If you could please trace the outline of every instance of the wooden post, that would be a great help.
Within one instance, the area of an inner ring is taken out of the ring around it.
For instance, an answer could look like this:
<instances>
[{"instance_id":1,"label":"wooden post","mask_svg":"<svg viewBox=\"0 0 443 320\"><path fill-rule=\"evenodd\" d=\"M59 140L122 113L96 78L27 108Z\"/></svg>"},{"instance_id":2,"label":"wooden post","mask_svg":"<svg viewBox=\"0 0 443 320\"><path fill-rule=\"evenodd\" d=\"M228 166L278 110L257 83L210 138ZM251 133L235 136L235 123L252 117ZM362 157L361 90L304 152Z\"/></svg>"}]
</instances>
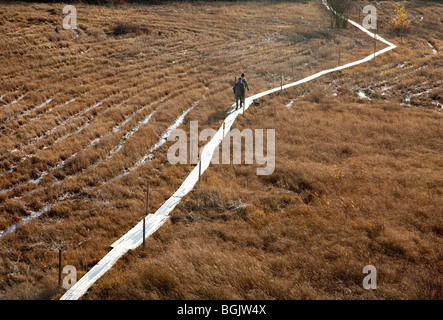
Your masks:
<instances>
[{"instance_id":1,"label":"wooden post","mask_svg":"<svg viewBox=\"0 0 443 320\"><path fill-rule=\"evenodd\" d=\"M376 50L376 46L377 38L376 40L377 34L377 28L375 29L374 38L374 66L375 64Z\"/></svg>"},{"instance_id":2,"label":"wooden post","mask_svg":"<svg viewBox=\"0 0 443 320\"><path fill-rule=\"evenodd\" d=\"M281 73L281 75L281 91L282 93L282 89L283 77Z\"/></svg>"},{"instance_id":3,"label":"wooden post","mask_svg":"<svg viewBox=\"0 0 443 320\"><path fill-rule=\"evenodd\" d=\"M201 176L201 156L199 152L199 176L198 181L200 186Z\"/></svg>"},{"instance_id":4,"label":"wooden post","mask_svg":"<svg viewBox=\"0 0 443 320\"><path fill-rule=\"evenodd\" d=\"M146 232L145 219L145 215L143 218L143 240L142 238L143 244L143 249L145 249L146 245L145 236Z\"/></svg>"},{"instance_id":5,"label":"wooden post","mask_svg":"<svg viewBox=\"0 0 443 320\"><path fill-rule=\"evenodd\" d=\"M341 54L341 45L339 45L339 49L338 60L338 66L340 66Z\"/></svg>"},{"instance_id":6,"label":"wooden post","mask_svg":"<svg viewBox=\"0 0 443 320\"><path fill-rule=\"evenodd\" d=\"M149 187L150 181L148 178L147 183L147 190L146 207L145 215L143 218L143 249L145 249L146 245L145 234L146 236L146 227L145 223L146 221L146 217L149 213Z\"/></svg>"},{"instance_id":7,"label":"wooden post","mask_svg":"<svg viewBox=\"0 0 443 320\"><path fill-rule=\"evenodd\" d=\"M62 248L60 248L59 251L59 270L58 285L60 289L62 285Z\"/></svg>"},{"instance_id":8,"label":"wooden post","mask_svg":"<svg viewBox=\"0 0 443 320\"><path fill-rule=\"evenodd\" d=\"M222 142L225 136L225 122L223 122L223 133L221 141L222 139Z\"/></svg>"},{"instance_id":9,"label":"wooden post","mask_svg":"<svg viewBox=\"0 0 443 320\"><path fill-rule=\"evenodd\" d=\"M150 214L149 213L149 193L150 179L148 179L147 182L147 193L146 208L146 215Z\"/></svg>"}]
</instances>

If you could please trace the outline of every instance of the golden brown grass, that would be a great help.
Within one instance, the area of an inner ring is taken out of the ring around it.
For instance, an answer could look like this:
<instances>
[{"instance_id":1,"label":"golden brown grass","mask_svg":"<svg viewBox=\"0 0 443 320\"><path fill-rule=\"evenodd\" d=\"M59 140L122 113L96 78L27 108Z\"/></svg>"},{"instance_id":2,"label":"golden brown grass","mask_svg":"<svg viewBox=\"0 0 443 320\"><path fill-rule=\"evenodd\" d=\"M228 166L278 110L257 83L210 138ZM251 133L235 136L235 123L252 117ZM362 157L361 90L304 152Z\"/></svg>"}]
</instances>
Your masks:
<instances>
[{"instance_id":1,"label":"golden brown grass","mask_svg":"<svg viewBox=\"0 0 443 320\"><path fill-rule=\"evenodd\" d=\"M146 179L150 177L150 212L154 212L177 188L193 167L169 165L166 160L167 144L156 153L154 159L125 177L107 183L142 158L181 113L196 102L182 126L189 133L189 120L199 120L200 129L220 127L221 115L232 102L232 79L244 70L254 93L285 83L337 65L339 47L342 64L370 54L373 42L353 39L359 33L351 28L341 31L329 30L329 21L320 2L301 4L184 4L106 8L78 5L80 35L79 39L59 27L47 12L51 5L36 5L39 15L20 3L20 16L2 10L3 27L0 42L4 44L1 94L7 93L7 103L27 92L24 99L0 111L2 121L0 143L0 187L13 189L0 195L0 230L51 204L49 212L0 239L0 293L7 298L57 298L57 248L64 246L64 263L76 266L80 278L106 254L109 245L139 221L145 210ZM276 170L272 176L258 177L254 166L212 166L203 177L202 187L186 197L172 214L171 220L149 239L147 252L132 251L94 286L85 299L337 299L358 298L383 299L441 299L442 246L441 113L432 103L441 99L441 62L432 52L420 30L436 23L433 11L442 8L434 3L432 7L408 6L412 16L423 14L426 18L411 38L396 50L371 62L264 99L236 121L236 128L277 129ZM379 269L379 289L368 292L361 287L363 266L372 263ZM109 34L116 23L111 16L150 32L134 32L116 36ZM155 115L127 140L123 138L155 109ZM18 26L29 45L25 47L9 31ZM441 28L425 35L439 49ZM411 99L411 104L421 108L408 108L404 100L410 94L430 90ZM35 112L32 108L54 96L54 101ZM38 186L27 181L37 178L46 171L47 175ZM382 2L383 10L389 13L394 3ZM358 98L359 90L363 90L372 100ZM124 144L120 152L111 153L123 139ZM142 108L163 98L149 109ZM391 40L387 29L380 32ZM99 101L104 103L84 112ZM285 106L294 99L291 109Z\"/></svg>"},{"instance_id":2,"label":"golden brown grass","mask_svg":"<svg viewBox=\"0 0 443 320\"><path fill-rule=\"evenodd\" d=\"M329 98L328 102L312 103L309 99L297 101L289 111L286 106L289 95L263 100L259 109L253 109L236 123L238 128L275 128L277 140L277 165L273 176L256 177L254 166L216 165L204 174L202 187L186 198L172 214L171 221L148 240L146 253L138 249L104 277L86 298L93 299L394 299L441 299L442 218L440 214L443 185L441 177L441 113L405 108L381 101L365 103L348 103L346 98ZM373 292L362 289L363 267L368 264L374 264L379 272L378 289ZM271 105L276 108L275 116L270 116Z\"/></svg>"}]
</instances>

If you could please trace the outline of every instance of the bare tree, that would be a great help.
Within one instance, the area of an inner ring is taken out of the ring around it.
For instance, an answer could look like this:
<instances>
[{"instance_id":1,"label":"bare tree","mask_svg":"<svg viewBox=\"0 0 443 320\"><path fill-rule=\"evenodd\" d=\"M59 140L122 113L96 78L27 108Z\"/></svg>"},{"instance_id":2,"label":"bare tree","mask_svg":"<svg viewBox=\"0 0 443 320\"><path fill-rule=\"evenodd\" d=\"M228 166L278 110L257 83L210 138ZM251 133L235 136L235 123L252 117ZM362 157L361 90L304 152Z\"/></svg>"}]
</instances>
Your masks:
<instances>
[{"instance_id":1,"label":"bare tree","mask_svg":"<svg viewBox=\"0 0 443 320\"><path fill-rule=\"evenodd\" d=\"M346 18L348 12L351 5L351 0L330 0L326 1L328 2L330 6L337 14L333 13L335 12L330 12L331 16L331 28L336 28L340 29L342 28L346 28L347 24L347 21L343 18Z\"/></svg>"}]
</instances>

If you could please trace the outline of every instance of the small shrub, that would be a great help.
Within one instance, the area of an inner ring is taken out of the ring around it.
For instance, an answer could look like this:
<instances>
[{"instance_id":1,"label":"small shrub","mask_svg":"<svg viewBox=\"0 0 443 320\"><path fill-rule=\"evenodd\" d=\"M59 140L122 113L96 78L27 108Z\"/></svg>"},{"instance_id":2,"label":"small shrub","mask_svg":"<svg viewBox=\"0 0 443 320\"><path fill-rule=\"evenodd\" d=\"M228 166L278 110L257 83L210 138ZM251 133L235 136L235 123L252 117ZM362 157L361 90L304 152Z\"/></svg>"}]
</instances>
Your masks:
<instances>
[{"instance_id":1,"label":"small shrub","mask_svg":"<svg viewBox=\"0 0 443 320\"><path fill-rule=\"evenodd\" d=\"M324 101L325 97L326 97L324 88L323 88L320 86L316 86L309 94L307 97L307 100L311 102L319 103Z\"/></svg>"},{"instance_id":2,"label":"small shrub","mask_svg":"<svg viewBox=\"0 0 443 320\"><path fill-rule=\"evenodd\" d=\"M149 31L147 28L143 28L135 25L131 23L123 22L118 22L113 26L111 27L111 31L112 35L117 36L125 35L130 34L134 34L138 35L141 33L149 33Z\"/></svg>"},{"instance_id":3,"label":"small shrub","mask_svg":"<svg viewBox=\"0 0 443 320\"><path fill-rule=\"evenodd\" d=\"M397 6L395 10L394 8L395 15L389 22L393 27L395 31L403 33L409 31L411 26L410 21L406 20L408 19L407 13L404 6L397 4Z\"/></svg>"},{"instance_id":4,"label":"small shrub","mask_svg":"<svg viewBox=\"0 0 443 320\"><path fill-rule=\"evenodd\" d=\"M347 14L350 7L351 1L349 0L328 0L328 2L331 7L338 15L337 15L332 12L330 12L331 20L331 28L335 28L340 29L346 28L347 24L347 21L341 17L346 17Z\"/></svg>"}]
</instances>

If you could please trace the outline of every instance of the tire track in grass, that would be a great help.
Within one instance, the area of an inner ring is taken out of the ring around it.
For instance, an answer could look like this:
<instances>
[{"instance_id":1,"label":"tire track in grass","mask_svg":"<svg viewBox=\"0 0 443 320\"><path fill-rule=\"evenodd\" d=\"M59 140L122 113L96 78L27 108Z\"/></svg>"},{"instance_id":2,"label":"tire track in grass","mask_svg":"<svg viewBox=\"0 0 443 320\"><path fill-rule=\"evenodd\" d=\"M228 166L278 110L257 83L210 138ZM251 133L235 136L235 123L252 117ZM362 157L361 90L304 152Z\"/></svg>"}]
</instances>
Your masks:
<instances>
[{"instance_id":1,"label":"tire track in grass","mask_svg":"<svg viewBox=\"0 0 443 320\"><path fill-rule=\"evenodd\" d=\"M4 126L20 118L20 117L24 117L34 111L38 111L40 109L44 107L52 101L58 94L55 95L50 98L49 98L37 105L26 110L21 110L17 111L14 115L8 116L7 119L1 124ZM23 97L27 94L24 94L20 97ZM17 100L17 102L19 101L21 100Z\"/></svg>"},{"instance_id":2,"label":"tire track in grass","mask_svg":"<svg viewBox=\"0 0 443 320\"><path fill-rule=\"evenodd\" d=\"M17 98L10 102L2 106L0 106L0 108L2 108L10 106L15 104L21 101L22 100L23 100L27 93L25 93L23 94Z\"/></svg>"},{"instance_id":3,"label":"tire track in grass","mask_svg":"<svg viewBox=\"0 0 443 320\"><path fill-rule=\"evenodd\" d=\"M23 86L19 86L21 87L16 87L16 90L12 92L7 92L1 95L0 98L0 102L2 102L5 104L1 105L0 106L0 110L3 107L8 106L6 105L10 104L2 100L6 97L6 96L20 92L23 88Z\"/></svg>"},{"instance_id":4,"label":"tire track in grass","mask_svg":"<svg viewBox=\"0 0 443 320\"><path fill-rule=\"evenodd\" d=\"M48 212L52 207L75 197L75 194L68 198L68 194L65 193L58 196L54 204L49 204L45 206L40 210L31 212L31 214L20 222L12 225L5 230L0 232L0 239L5 236L15 231L19 227L25 225L33 219L39 217ZM131 167L130 167L128 172L124 172L121 176L123 176L128 174L152 159L153 152L156 151L163 145L171 131L181 123L188 112L195 106L196 102L193 106L185 111L166 131L161 137L159 141L155 144L143 158L138 161ZM189 90L193 88L193 86L178 91L178 92L169 94L145 106L141 109L137 109L134 113L141 111L143 109L148 109L155 105L159 104L167 99L178 96L185 93ZM137 132L142 125L146 125L152 117L158 110L156 109L143 119L139 121L135 129L131 130L129 136L123 141L126 142L128 138ZM38 185L43 178L47 176L50 172L45 172L43 175L36 179L31 179L25 183L15 188L1 190L0 193L7 193L19 187L23 187L32 183ZM58 184L68 181L70 178L77 177L84 173L82 169L82 172L70 176L59 182L54 182L51 186L51 188ZM32 190L28 195L33 195L38 191L42 191L48 188L46 186L41 188ZM113 155L122 148L115 148L105 160L112 158ZM86 172L99 165L97 164L91 166L86 169ZM95 188L97 188L109 183L109 181L105 181ZM114 131L117 126L114 126L112 130L110 130L109 134ZM110 179L114 180L120 176Z\"/></svg>"},{"instance_id":5,"label":"tire track in grass","mask_svg":"<svg viewBox=\"0 0 443 320\"><path fill-rule=\"evenodd\" d=\"M100 101L92 105L70 117L53 128L40 137L29 141L29 145L25 145L24 147L30 146L32 148L34 144L38 142L43 138L49 139L49 136L58 130L58 129L63 127L72 122L75 118L83 115L102 104L104 101ZM56 139L52 144L53 145L62 140L72 135L73 135L72 131ZM19 164L25 160L34 156L34 154L28 154L21 158L19 162L17 162L13 169L17 168ZM26 151L26 149L16 148L9 153L13 154L20 151ZM48 146L41 148L42 151L48 148ZM77 131L82 128L83 124L80 128L77 128ZM111 98L112 96L108 97Z\"/></svg>"},{"instance_id":6,"label":"tire track in grass","mask_svg":"<svg viewBox=\"0 0 443 320\"><path fill-rule=\"evenodd\" d=\"M91 105L85 109L80 110L66 119L56 125L39 136L31 138L28 141L12 150L11 151L12 154L21 151L27 153L27 155L21 158L19 162L15 164L13 168L16 168L22 161L35 155L28 149L33 149L37 143L43 140L50 139L51 135L72 122L76 119L86 114L86 113L102 104L104 101L109 99L119 94L121 94L130 87L121 90L119 93L106 97L93 105ZM75 133L68 132L64 135L60 137L53 141L48 145L40 147L39 150L45 150ZM80 97L76 97L60 105L61 107L66 106L74 101ZM87 94L93 94L98 90L84 92L79 96L83 96ZM76 128L77 132L78 132L85 128L85 124L80 125L82 126ZM121 82L125 81L116 81L114 84ZM5 173L1 174L4 175Z\"/></svg>"},{"instance_id":7,"label":"tire track in grass","mask_svg":"<svg viewBox=\"0 0 443 320\"><path fill-rule=\"evenodd\" d=\"M144 126L148 123L151 119L163 106L159 106L159 107L151 112L143 118L138 121L133 128L125 133L120 139L119 143L110 151L106 157L98 162L88 166L87 168L82 170L82 171L69 176L61 181L57 181L53 183L51 187L65 182L71 178L80 176L84 174L90 173L91 170L99 166L103 163L112 159L114 155L122 150L126 142ZM182 94L187 93L185 92L190 89L189 87L180 91L169 94L137 110L123 122L129 122L135 115L135 113L139 113L144 110L148 110L152 107ZM123 123L119 125L114 127L107 135L118 132L123 125ZM111 181L106 180L96 187L99 187L104 184L106 185ZM159 147L154 147L151 149L156 149L151 152L158 150ZM66 198L65 195L62 195L58 198ZM163 134L164 137L168 130ZM115 177L110 179L115 180Z\"/></svg>"},{"instance_id":8,"label":"tire track in grass","mask_svg":"<svg viewBox=\"0 0 443 320\"><path fill-rule=\"evenodd\" d=\"M98 76L91 80L95 81L100 78L100 81L96 82L96 87L100 86L99 88L112 86L122 82L124 83L126 82L118 79L109 83L108 84L109 79L115 79L114 74L103 78L100 73L104 70L99 69L93 74ZM17 110L14 115L8 115L6 120L2 124L3 126L20 117L23 116L23 113L26 113L26 115L33 111L35 109L30 109L26 111L21 110ZM140 66L136 67L132 66L124 71L117 71L121 68L118 68L116 72L119 72L123 78L126 74L130 74L135 71L139 70ZM80 96L96 93L100 89L93 89L80 94ZM148 68L153 68L147 63L142 66L144 72L146 72ZM51 109L45 111L45 115L49 111L53 111L54 108L49 108ZM31 121L35 119L37 117L33 117ZM2 129L3 131L6 129Z\"/></svg>"},{"instance_id":9,"label":"tire track in grass","mask_svg":"<svg viewBox=\"0 0 443 320\"><path fill-rule=\"evenodd\" d=\"M52 169L45 172L39 177L35 179L31 179L24 183L22 183L15 187L1 190L0 193L4 194L15 190L19 188L24 187L32 183L39 185L40 181L54 170L60 167L61 163L65 163L65 160L60 163L56 164ZM85 129L90 125L93 119L88 119L79 127L77 129L74 133L71 132L59 138L58 138L56 142L59 142L71 136L75 136ZM102 105L105 100L111 99L116 96L120 95L120 94L126 90L123 90L118 93L110 96L105 99L100 101L89 107L83 110L78 116L82 116L94 109ZM127 99L113 106L107 107L109 108L102 112L103 116L110 111L111 111L113 107L117 107L122 104L128 101L130 99ZM33 155L29 155L22 158L22 161L26 160L26 159L35 156ZM69 157L71 158L75 157L76 154L74 154ZM42 150L48 149L50 147L44 147Z\"/></svg>"},{"instance_id":10,"label":"tire track in grass","mask_svg":"<svg viewBox=\"0 0 443 320\"><path fill-rule=\"evenodd\" d=\"M141 67L143 68L140 72L146 73L153 72L158 72L162 70L168 70L168 66L164 66L163 61L160 61L154 65L148 61ZM139 65L133 66L129 68L123 73L119 73L120 78L124 77L125 74L131 73L137 70L140 70L140 66ZM116 83L125 82L120 80L121 81L116 81L111 83L107 83L106 86L115 85ZM43 134L39 140L44 137L49 138L48 131ZM189 62L189 57L182 57L183 62ZM97 91L98 90L91 90L80 95L83 95ZM178 74L185 74L189 70L184 70ZM57 126L63 126L67 123L64 122ZM34 141L30 139L28 142L34 144ZM110 76L107 79L114 78L114 75ZM178 64L180 64L180 59L177 60ZM163 66L163 68L158 68L159 66ZM20 147L16 148L16 149L20 150ZM54 132L52 127L51 132ZM101 81L106 82L106 80ZM190 67L193 68L195 67ZM77 115L72 115L75 116Z\"/></svg>"},{"instance_id":11,"label":"tire track in grass","mask_svg":"<svg viewBox=\"0 0 443 320\"><path fill-rule=\"evenodd\" d=\"M165 132L161 137L159 141L153 146L150 149L142 158L129 168L122 173L106 182L103 184L108 184L125 176L129 174L148 162L153 159L154 155L153 153L159 149L166 142L168 137L172 131L178 127L183 121L186 116L195 106L199 101L197 101L190 107L183 112L176 120Z\"/></svg>"},{"instance_id":12,"label":"tire track in grass","mask_svg":"<svg viewBox=\"0 0 443 320\"><path fill-rule=\"evenodd\" d=\"M54 133L54 128L52 128L48 133L48 131L44 133L40 136L35 138L30 139L27 144L32 144L30 147L31 149L34 145L36 141L37 142L43 139L44 138L48 138L49 140L50 134ZM21 145L13 150L13 154L14 153L18 151L23 147ZM66 125L66 124L65 120L64 122L57 127L60 127ZM26 111L26 115L33 111L35 109L30 110ZM163 53L162 56L164 56L169 54L171 53ZM207 46L208 48L212 46L212 44L208 44ZM31 157L31 155L29 155L25 157L25 159ZM179 59L174 62L180 63L180 59ZM186 58L181 58L184 60L190 58L188 57L184 57ZM159 71L154 66L153 70ZM46 103L42 105L38 109L42 107L48 103ZM85 128L79 127L80 131L81 130ZM62 139L58 139L57 142L61 140L64 140ZM162 65L162 62L158 63ZM41 116L43 115L39 115L39 119ZM8 122L12 120L10 118ZM6 173L2 173L3 176ZM19 115L17 117L21 115L19 113ZM50 108L53 109L55 108ZM70 135L65 135L68 136Z\"/></svg>"},{"instance_id":13,"label":"tire track in grass","mask_svg":"<svg viewBox=\"0 0 443 320\"><path fill-rule=\"evenodd\" d=\"M84 115L90 111L103 104L104 100L112 99L112 98L121 94L127 89L122 89L119 93L112 95L81 111L72 116L41 136L49 139L50 135L60 128L64 127L79 117ZM39 149L43 151L52 147L66 138L77 135L89 126L92 121L96 120L99 117L97 116L92 119L89 119L79 127L77 127L77 131L73 133L69 132L58 138L49 145L47 145ZM38 185L43 177L47 176L50 172L44 172L42 177L35 179L31 179L25 183L13 188L6 188L0 191L0 193L4 194L30 184L33 183ZM26 156L22 157L18 163L11 169L3 173L0 177L6 174L12 174L19 163L35 156L35 154L28 153ZM165 81L160 82L162 83L157 83L153 86L146 87L131 97L136 97L149 90L160 87ZM109 108L100 114L102 116L106 115L109 111L113 110L131 99L130 97L124 101L114 106L113 108ZM66 160L61 161L51 170L60 169L60 166L64 164ZM36 141L31 141L32 143L28 148L33 148ZM185 74L189 69L185 69L179 74ZM19 149L14 149L11 153L19 152ZM178 89L178 87L169 89L173 91ZM71 158L75 157L76 153L69 157ZM136 110L133 114L138 111Z\"/></svg>"},{"instance_id":14,"label":"tire track in grass","mask_svg":"<svg viewBox=\"0 0 443 320\"><path fill-rule=\"evenodd\" d=\"M140 246L143 240L143 225L147 223L146 227L145 238L149 237L168 220L168 215L188 192L192 190L195 184L197 183L200 169L202 174L209 166L213 153L229 130L236 118L238 114L243 114L248 108L253 101L267 95L308 82L324 75L351 67L369 61L377 56L397 47L383 38L368 31L358 24L346 18L345 19L350 23L370 36L385 43L388 47L375 53L363 59L340 66L335 68L322 71L295 82L254 95L246 99L244 111L240 110L232 112L226 117L223 124L212 139L203 147L200 160L200 166L196 166L186 179L178 190L153 214L149 214L146 219L141 220L136 226L111 245L112 250L104 257L61 297L60 300L77 300L83 296L91 286L113 266L127 251L135 249ZM339 16L329 5L325 0L321 0L327 9ZM235 106L235 104L230 107L231 111Z\"/></svg>"},{"instance_id":15,"label":"tire track in grass","mask_svg":"<svg viewBox=\"0 0 443 320\"><path fill-rule=\"evenodd\" d=\"M155 52L149 54L145 54L144 58L145 64L143 67L143 72L147 72L146 68L150 68L153 71L159 71L158 66L162 65L162 61L161 61L154 65L153 64L149 62L151 58L158 58L158 54ZM132 72L140 69L140 65L135 66L131 65L130 67L124 66L120 67L123 68L127 68L128 70L123 71L124 73L118 71L118 73L122 78L124 74L125 73L127 73ZM45 66L46 67L51 67L51 69L55 69L57 70L60 68L52 63ZM83 64L87 64L91 61L82 61ZM177 43L181 43L182 41L177 39ZM95 58L105 58L102 56L98 56ZM94 74L100 75L99 74L99 73L101 69ZM117 42L115 45L120 46L121 44ZM27 67L26 69L23 69L23 71L27 71ZM63 62L60 66L64 66ZM76 67L80 68L80 65ZM170 53L174 53L173 51ZM0 106L0 108L2 107L4 106ZM107 41L104 40L103 42ZM19 99L22 100L23 98ZM17 115L20 116L20 114ZM112 77L107 77L110 78Z\"/></svg>"},{"instance_id":16,"label":"tire track in grass","mask_svg":"<svg viewBox=\"0 0 443 320\"><path fill-rule=\"evenodd\" d=\"M74 177L78 177L86 171L86 172L93 168L97 167L101 161L105 161L111 158L116 152L120 151L126 141L134 134L140 129L141 125L146 125L152 117L158 110L156 109L150 113L142 120L137 124L135 128L125 134L120 140L119 144L111 150L107 156L103 159L98 162L88 166L88 168L75 173L65 178L61 181L54 182L51 186L65 182L69 179ZM160 99L155 101L148 105L144 106L140 109L134 111L132 115L128 116L128 118L118 125L113 127L107 134L92 142L88 147L80 152L87 152L91 148L98 144L100 140L105 138L113 134L118 132L122 126L129 122L135 116L137 112L141 112L144 110L149 110L153 106L162 102L168 98L168 95ZM65 163L74 158L78 155L78 152L62 163L62 165L60 165L55 169L63 170Z\"/></svg>"},{"instance_id":17,"label":"tire track in grass","mask_svg":"<svg viewBox=\"0 0 443 320\"><path fill-rule=\"evenodd\" d=\"M1 190L0 193L5 194L26 186L32 183L38 185L43 178L49 174L49 172L44 172L39 178L35 179L31 179L23 183L18 184L18 185L13 187L7 188ZM69 133L63 136L56 140L56 142L59 142L69 137L74 135L85 128L89 123L89 119L85 123L78 128L76 133ZM97 107L103 103L103 101L99 101L99 102L89 107L80 113L84 114L88 112ZM28 155L24 157L22 157L20 162L24 161L29 158L35 156L33 155ZM19 150L12 150L11 153L18 151ZM67 121L64 125L68 124L71 121ZM13 173L13 171L9 171L8 173ZM77 115L81 117L81 114Z\"/></svg>"},{"instance_id":18,"label":"tire track in grass","mask_svg":"<svg viewBox=\"0 0 443 320\"><path fill-rule=\"evenodd\" d=\"M78 173L77 173L66 178L62 181L53 183L53 185L62 183L73 177L78 177L83 174L89 173L93 169L99 166L103 162L107 161L113 158L114 155L122 150L126 142L144 126L151 120L151 118L163 107L161 106L151 112L146 116L142 119L138 121L134 128L124 134L117 145L112 149L106 157L99 162L91 165L87 168ZM158 150L160 143L165 136L169 135L170 131L170 126L162 136L157 144L153 146L150 150L144 157L139 160L128 169L130 172L120 174L123 176L131 172L146 162L147 158L150 158L153 152ZM152 106L157 105L167 100L186 92L185 90L177 94L170 94L163 97L145 106L137 111L141 111L143 109L149 110ZM103 185L109 184L110 180L114 181L118 177L114 177L109 180L106 180L100 183L101 184L95 188L97 188ZM184 117L183 113L179 118L182 120L175 120L181 122ZM65 198L65 195L61 195L60 198ZM186 114L191 110L187 110Z\"/></svg>"},{"instance_id":19,"label":"tire track in grass","mask_svg":"<svg viewBox=\"0 0 443 320\"><path fill-rule=\"evenodd\" d=\"M179 126L182 122L184 118L195 106L196 102L194 105L184 111L176 120L173 125L171 125L161 137L159 141L153 146L145 156L132 166L126 171L120 175L113 178L106 182L103 182L101 185L109 183L126 175L130 173L152 159L153 152L157 151L166 141L169 135L173 129ZM45 206L41 210L33 212L28 216L18 223L14 224L10 226L6 229L0 232L0 240L5 236L16 231L18 227L25 225L33 219L37 218L50 211L54 205L49 204ZM151 117L152 112L150 115L143 120L144 124L147 124ZM65 194L58 196L58 198L63 198L63 201L67 199ZM55 205L60 204L57 201Z\"/></svg>"}]
</instances>

